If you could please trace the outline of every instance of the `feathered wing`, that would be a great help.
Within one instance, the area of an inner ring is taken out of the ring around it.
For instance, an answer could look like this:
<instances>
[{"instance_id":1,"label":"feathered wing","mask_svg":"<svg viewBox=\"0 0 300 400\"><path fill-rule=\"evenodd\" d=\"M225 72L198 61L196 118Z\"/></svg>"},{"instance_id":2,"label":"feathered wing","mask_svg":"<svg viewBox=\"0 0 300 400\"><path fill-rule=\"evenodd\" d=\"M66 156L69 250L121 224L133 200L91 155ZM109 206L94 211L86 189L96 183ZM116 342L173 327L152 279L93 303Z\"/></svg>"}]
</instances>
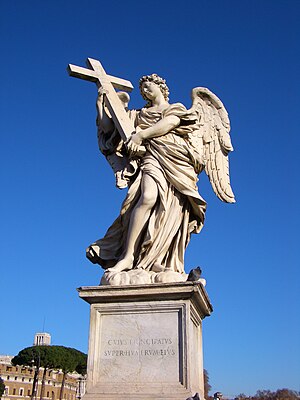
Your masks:
<instances>
[{"instance_id":1,"label":"feathered wing","mask_svg":"<svg viewBox=\"0 0 300 400\"><path fill-rule=\"evenodd\" d=\"M192 90L192 95L193 105L191 110L197 114L198 118L197 134L193 135L194 147L199 148L201 145L204 159L205 170L214 191L221 200L228 203L235 203L235 198L230 183L228 153L233 150L229 133L230 129L230 123L226 109L218 97L212 93L209 89L202 87L197 87Z\"/></svg>"}]
</instances>

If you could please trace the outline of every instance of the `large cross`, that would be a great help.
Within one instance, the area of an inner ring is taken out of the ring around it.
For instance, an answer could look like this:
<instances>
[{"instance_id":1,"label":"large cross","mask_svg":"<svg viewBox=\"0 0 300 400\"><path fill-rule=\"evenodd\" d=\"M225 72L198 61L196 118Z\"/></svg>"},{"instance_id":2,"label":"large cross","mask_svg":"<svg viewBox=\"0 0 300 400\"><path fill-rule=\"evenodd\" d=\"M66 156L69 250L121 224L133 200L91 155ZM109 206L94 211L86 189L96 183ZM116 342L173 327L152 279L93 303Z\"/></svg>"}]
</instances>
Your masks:
<instances>
[{"instance_id":1,"label":"large cross","mask_svg":"<svg viewBox=\"0 0 300 400\"><path fill-rule=\"evenodd\" d=\"M104 101L112 117L113 121L119 132L123 140L126 142L135 131L134 125L128 116L121 101L118 96L114 88L127 91L132 91L133 87L130 81L111 76L107 74L99 61L88 57L87 61L87 65L91 69L79 67L71 64L68 65L68 71L71 76L90 81L95 82L98 88L102 88L105 94Z\"/></svg>"}]
</instances>

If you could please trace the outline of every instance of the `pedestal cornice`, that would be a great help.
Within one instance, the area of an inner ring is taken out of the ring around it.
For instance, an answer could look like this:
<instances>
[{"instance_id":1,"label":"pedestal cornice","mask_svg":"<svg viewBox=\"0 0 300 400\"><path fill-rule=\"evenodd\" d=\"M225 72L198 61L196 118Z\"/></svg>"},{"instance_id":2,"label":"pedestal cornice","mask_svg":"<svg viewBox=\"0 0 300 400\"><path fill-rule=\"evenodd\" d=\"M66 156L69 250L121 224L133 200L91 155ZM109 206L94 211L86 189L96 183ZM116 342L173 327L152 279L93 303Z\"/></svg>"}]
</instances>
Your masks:
<instances>
[{"instance_id":1,"label":"pedestal cornice","mask_svg":"<svg viewBox=\"0 0 300 400\"><path fill-rule=\"evenodd\" d=\"M123 303L135 301L136 302L156 300L162 301L175 300L191 300L200 313L202 319L212 313L213 309L206 291L202 284L198 282L180 282L178 283L171 283L144 285L116 286L82 286L77 289L81 298L90 304L109 303Z\"/></svg>"}]
</instances>

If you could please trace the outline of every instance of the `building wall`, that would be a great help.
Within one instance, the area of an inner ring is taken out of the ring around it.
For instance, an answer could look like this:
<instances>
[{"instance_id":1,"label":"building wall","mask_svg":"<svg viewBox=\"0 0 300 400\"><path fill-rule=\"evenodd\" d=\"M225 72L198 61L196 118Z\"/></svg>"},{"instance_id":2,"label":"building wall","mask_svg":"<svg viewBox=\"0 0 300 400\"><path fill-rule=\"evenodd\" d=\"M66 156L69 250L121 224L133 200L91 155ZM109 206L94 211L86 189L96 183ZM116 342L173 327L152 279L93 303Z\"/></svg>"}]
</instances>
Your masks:
<instances>
[{"instance_id":1,"label":"building wall","mask_svg":"<svg viewBox=\"0 0 300 400\"><path fill-rule=\"evenodd\" d=\"M0 376L3 380L6 388L5 392L2 397L3 400L19 400L30 399L32 392L35 369L36 368L20 366L14 366L4 363L0 363ZM46 371L45 384L42 398L49 400L58 400L59 398L61 385L64 373L50 370ZM78 379L67 374L64 387L63 396L63 400L76 400L78 383ZM43 369L40 367L38 383L38 388L36 398L40 399L42 385Z\"/></svg>"},{"instance_id":2,"label":"building wall","mask_svg":"<svg viewBox=\"0 0 300 400\"><path fill-rule=\"evenodd\" d=\"M34 346L49 345L51 344L51 335L48 333L45 332L41 333L36 333L34 339Z\"/></svg>"}]
</instances>

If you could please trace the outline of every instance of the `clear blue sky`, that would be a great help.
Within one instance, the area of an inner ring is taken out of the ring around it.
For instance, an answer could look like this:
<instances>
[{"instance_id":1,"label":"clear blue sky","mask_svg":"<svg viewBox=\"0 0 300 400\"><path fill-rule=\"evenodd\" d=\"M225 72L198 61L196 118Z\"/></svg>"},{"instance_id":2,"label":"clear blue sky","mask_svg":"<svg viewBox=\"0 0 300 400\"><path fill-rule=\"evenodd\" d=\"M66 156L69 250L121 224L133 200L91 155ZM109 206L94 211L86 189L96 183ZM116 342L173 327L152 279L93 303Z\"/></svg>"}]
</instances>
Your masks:
<instances>
[{"instance_id":1,"label":"clear blue sky","mask_svg":"<svg viewBox=\"0 0 300 400\"><path fill-rule=\"evenodd\" d=\"M222 204L213 193L206 176L201 176L198 189L208 203L206 226L200 235L194 235L187 253L186 270L201 264L207 283L207 289L215 312L204 321L204 361L214 391L219 390L229 397L241 392L252 394L258 389L274 389L286 387L300 391L299 272L299 99L299 64L300 2L287 0L217 1L115 1L1 0L0 5L1 75L0 127L1 177L0 216L1 308L0 354L16 354L19 350L32 344L34 332L44 329L52 334L53 342L87 351L89 306L77 297L76 287L98 284L102 270L85 260L85 247L103 234L116 216L125 193L115 189L112 172L97 148L95 121L96 85L68 77L66 69L68 63L84 65L86 57L99 58L109 73L131 80L136 88L140 75L155 72L166 78L171 90L171 101L190 105L190 90L196 86L207 86L220 97L228 110L232 125L231 134L235 150L230 159L232 185L237 197L236 205ZM131 107L140 107L143 103L137 90L132 94Z\"/></svg>"}]
</instances>

